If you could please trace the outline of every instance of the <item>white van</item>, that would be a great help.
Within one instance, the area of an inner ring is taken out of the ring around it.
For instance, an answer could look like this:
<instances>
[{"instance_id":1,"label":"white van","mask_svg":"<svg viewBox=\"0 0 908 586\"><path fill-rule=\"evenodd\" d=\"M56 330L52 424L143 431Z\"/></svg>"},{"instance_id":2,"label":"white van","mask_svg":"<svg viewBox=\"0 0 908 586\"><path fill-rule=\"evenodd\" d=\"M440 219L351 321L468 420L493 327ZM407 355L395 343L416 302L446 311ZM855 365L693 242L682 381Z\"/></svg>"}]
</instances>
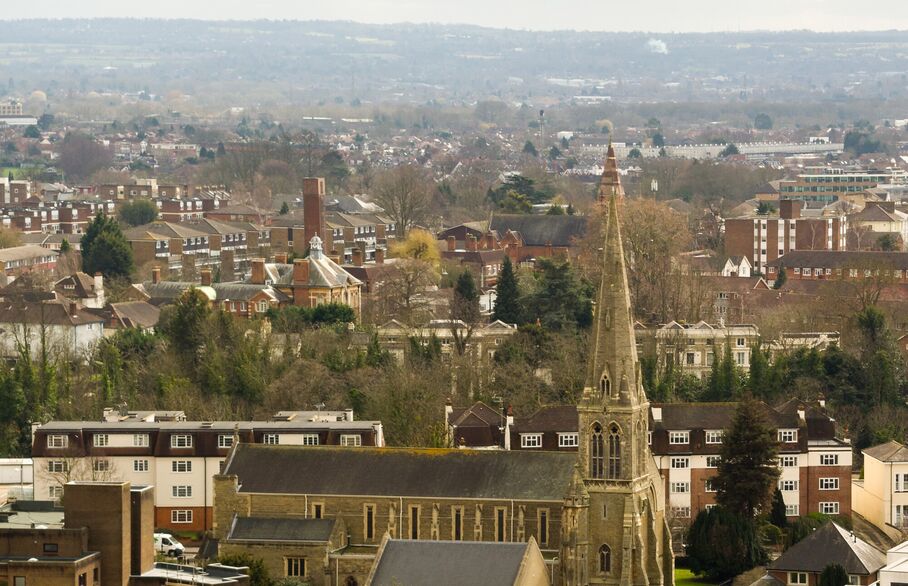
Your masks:
<instances>
[{"instance_id":1,"label":"white van","mask_svg":"<svg viewBox=\"0 0 908 586\"><path fill-rule=\"evenodd\" d=\"M172 535L168 533L154 533L154 542L155 552L162 553L170 557L181 557L185 550L184 546Z\"/></svg>"}]
</instances>

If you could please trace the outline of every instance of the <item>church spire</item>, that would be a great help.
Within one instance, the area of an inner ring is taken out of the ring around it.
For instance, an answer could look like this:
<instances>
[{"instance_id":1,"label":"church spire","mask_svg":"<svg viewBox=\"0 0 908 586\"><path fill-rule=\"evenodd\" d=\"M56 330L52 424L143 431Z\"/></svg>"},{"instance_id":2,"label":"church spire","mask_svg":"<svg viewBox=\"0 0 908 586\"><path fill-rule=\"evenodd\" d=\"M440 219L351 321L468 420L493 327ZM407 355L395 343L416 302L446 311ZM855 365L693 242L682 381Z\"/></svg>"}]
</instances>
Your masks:
<instances>
[{"instance_id":1,"label":"church spire","mask_svg":"<svg viewBox=\"0 0 908 586\"><path fill-rule=\"evenodd\" d=\"M609 198L613 195L621 197L625 195L621 184L618 170L617 161L613 145L609 142L605 163L604 170L602 175L598 192L598 201L601 203L608 203Z\"/></svg>"},{"instance_id":2,"label":"church spire","mask_svg":"<svg viewBox=\"0 0 908 586\"><path fill-rule=\"evenodd\" d=\"M617 169L617 163L613 147L609 145L608 156L599 191L600 202L608 204L601 280L599 288L594 325L593 351L590 362L590 379L587 390L601 398L602 403L636 405L646 401L639 376L634 327L618 212L618 200L624 195Z\"/></svg>"}]
</instances>

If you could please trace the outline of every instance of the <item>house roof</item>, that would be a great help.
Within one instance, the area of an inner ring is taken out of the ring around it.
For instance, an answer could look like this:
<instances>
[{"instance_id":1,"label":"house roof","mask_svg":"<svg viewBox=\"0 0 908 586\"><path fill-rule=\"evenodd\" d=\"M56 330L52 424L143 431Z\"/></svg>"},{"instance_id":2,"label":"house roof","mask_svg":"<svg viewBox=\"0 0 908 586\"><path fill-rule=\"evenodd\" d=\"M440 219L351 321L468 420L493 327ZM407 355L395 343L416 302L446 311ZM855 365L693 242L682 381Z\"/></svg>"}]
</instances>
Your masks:
<instances>
[{"instance_id":1,"label":"house roof","mask_svg":"<svg viewBox=\"0 0 908 586\"><path fill-rule=\"evenodd\" d=\"M579 421L576 406L568 405L564 406L550 406L541 408L526 418L515 419L514 430L520 433L541 432L577 432Z\"/></svg>"},{"instance_id":2,"label":"house roof","mask_svg":"<svg viewBox=\"0 0 908 586\"><path fill-rule=\"evenodd\" d=\"M908 269L908 252L870 251L845 251L795 250L767 263L767 266L776 266L816 268L844 268L853 269L873 268Z\"/></svg>"},{"instance_id":3,"label":"house roof","mask_svg":"<svg viewBox=\"0 0 908 586\"><path fill-rule=\"evenodd\" d=\"M587 223L587 218L580 216L563 215L557 216L541 215L507 214L493 215L489 230L497 231L500 235L510 231L518 233L526 246L545 246L549 244L553 246L566 247L574 246L577 240L585 234Z\"/></svg>"},{"instance_id":4,"label":"house roof","mask_svg":"<svg viewBox=\"0 0 908 586\"><path fill-rule=\"evenodd\" d=\"M863 453L883 462L904 462L908 461L908 448L896 441L891 440L883 444L864 449Z\"/></svg>"},{"instance_id":5,"label":"house roof","mask_svg":"<svg viewBox=\"0 0 908 586\"><path fill-rule=\"evenodd\" d=\"M837 563L843 566L848 574L865 575L874 573L886 564L886 554L833 522L829 522L819 528L783 553L769 568L775 570L820 573L828 564Z\"/></svg>"},{"instance_id":6,"label":"house roof","mask_svg":"<svg viewBox=\"0 0 908 586\"><path fill-rule=\"evenodd\" d=\"M56 251L36 245L24 245L0 249L0 262L5 262L30 259L47 256L55 256L59 255Z\"/></svg>"},{"instance_id":7,"label":"house roof","mask_svg":"<svg viewBox=\"0 0 908 586\"><path fill-rule=\"evenodd\" d=\"M478 401L466 409L454 409L450 417L450 424L454 426L487 425L500 425L503 416L502 412L485 404L481 401Z\"/></svg>"},{"instance_id":8,"label":"house roof","mask_svg":"<svg viewBox=\"0 0 908 586\"><path fill-rule=\"evenodd\" d=\"M370 582L372 586L419 585L434 584L448 586L472 586L478 584L489 586L514 586L531 543L506 543L455 541L391 540L386 541L378 556Z\"/></svg>"},{"instance_id":9,"label":"house roof","mask_svg":"<svg viewBox=\"0 0 908 586\"><path fill-rule=\"evenodd\" d=\"M158 323L160 316L160 308L144 301L130 301L128 302L113 303L109 306L113 316L117 318L123 326L128 327L147 328L154 327Z\"/></svg>"},{"instance_id":10,"label":"house roof","mask_svg":"<svg viewBox=\"0 0 908 586\"><path fill-rule=\"evenodd\" d=\"M102 318L80 308L71 313L67 304L53 301L43 302L7 302L0 303L0 324L34 324L78 326L87 324L103 322Z\"/></svg>"},{"instance_id":11,"label":"house roof","mask_svg":"<svg viewBox=\"0 0 908 586\"><path fill-rule=\"evenodd\" d=\"M92 298L97 297L100 292L95 290L94 278L83 272L79 271L63 278L54 283L54 288L67 297L88 298ZM71 291L64 287L70 283L75 288Z\"/></svg>"},{"instance_id":12,"label":"house roof","mask_svg":"<svg viewBox=\"0 0 908 586\"><path fill-rule=\"evenodd\" d=\"M224 474L238 476L239 492L255 493L361 495L384 496L431 496L445 498L476 498L562 501L572 476L577 454L570 453L515 451L511 452L445 449L374 448L283 446L240 443L226 465Z\"/></svg>"},{"instance_id":13,"label":"house roof","mask_svg":"<svg viewBox=\"0 0 908 586\"><path fill-rule=\"evenodd\" d=\"M161 221L155 221L148 224L136 227L126 231L125 235L128 240L154 239L169 238L181 238L179 239L202 237L208 237L207 233L183 224Z\"/></svg>"},{"instance_id":14,"label":"house roof","mask_svg":"<svg viewBox=\"0 0 908 586\"><path fill-rule=\"evenodd\" d=\"M652 429L660 428L670 430L711 429L726 429L730 427L739 403L731 402L704 402L702 403L652 403L651 408L651 420L653 424ZM799 428L798 414L782 413L761 402L770 424L780 428ZM656 420L653 412L658 409L662 417Z\"/></svg>"},{"instance_id":15,"label":"house roof","mask_svg":"<svg viewBox=\"0 0 908 586\"><path fill-rule=\"evenodd\" d=\"M234 521L227 536L227 540L270 541L294 541L327 542L330 537L336 523L336 519L286 518L237 517Z\"/></svg>"}]
</instances>

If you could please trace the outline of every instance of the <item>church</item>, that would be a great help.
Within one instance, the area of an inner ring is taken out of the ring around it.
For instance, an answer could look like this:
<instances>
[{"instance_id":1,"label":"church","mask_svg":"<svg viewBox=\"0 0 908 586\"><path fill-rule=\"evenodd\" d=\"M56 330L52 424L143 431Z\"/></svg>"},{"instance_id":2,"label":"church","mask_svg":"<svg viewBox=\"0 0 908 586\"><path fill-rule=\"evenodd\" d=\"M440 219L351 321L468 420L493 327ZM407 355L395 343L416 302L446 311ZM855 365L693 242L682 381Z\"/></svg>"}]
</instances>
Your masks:
<instances>
[{"instance_id":1,"label":"church","mask_svg":"<svg viewBox=\"0 0 908 586\"><path fill-rule=\"evenodd\" d=\"M580 449L577 453L440 449L319 447L236 443L215 481L213 535L220 553L248 553L263 560L273 576L304 576L312 585L364 585L384 535L399 539L508 542L536 540L554 585L672 586L674 571L670 532L665 520L663 484L648 445L648 402L641 382L618 215L623 192L614 153L610 146L598 198L608 211L602 255L603 268L597 301L588 381L578 408Z\"/></svg>"}]
</instances>

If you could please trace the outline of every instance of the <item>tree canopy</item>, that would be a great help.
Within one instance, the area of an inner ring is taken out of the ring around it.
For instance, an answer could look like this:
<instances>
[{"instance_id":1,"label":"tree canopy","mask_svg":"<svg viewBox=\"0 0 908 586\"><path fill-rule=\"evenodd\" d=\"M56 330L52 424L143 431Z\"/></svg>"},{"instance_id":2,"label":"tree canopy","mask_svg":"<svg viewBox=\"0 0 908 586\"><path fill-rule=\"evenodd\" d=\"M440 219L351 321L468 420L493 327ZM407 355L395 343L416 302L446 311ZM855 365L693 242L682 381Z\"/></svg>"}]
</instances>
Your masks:
<instances>
[{"instance_id":1,"label":"tree canopy","mask_svg":"<svg viewBox=\"0 0 908 586\"><path fill-rule=\"evenodd\" d=\"M137 226L147 224L157 219L158 211L155 203L147 199L135 199L118 206L118 215L121 221L131 226Z\"/></svg>"},{"instance_id":2,"label":"tree canopy","mask_svg":"<svg viewBox=\"0 0 908 586\"><path fill-rule=\"evenodd\" d=\"M493 318L509 324L516 324L520 322L522 313L519 288L512 264L509 257L505 256L502 267L502 270L498 277L498 281L496 285L496 296L493 314Z\"/></svg>"},{"instance_id":3,"label":"tree canopy","mask_svg":"<svg viewBox=\"0 0 908 586\"><path fill-rule=\"evenodd\" d=\"M88 227L81 240L82 266L85 273L92 274L99 272L107 278L128 278L134 269L132 250L116 221L104 214L98 214Z\"/></svg>"}]
</instances>

